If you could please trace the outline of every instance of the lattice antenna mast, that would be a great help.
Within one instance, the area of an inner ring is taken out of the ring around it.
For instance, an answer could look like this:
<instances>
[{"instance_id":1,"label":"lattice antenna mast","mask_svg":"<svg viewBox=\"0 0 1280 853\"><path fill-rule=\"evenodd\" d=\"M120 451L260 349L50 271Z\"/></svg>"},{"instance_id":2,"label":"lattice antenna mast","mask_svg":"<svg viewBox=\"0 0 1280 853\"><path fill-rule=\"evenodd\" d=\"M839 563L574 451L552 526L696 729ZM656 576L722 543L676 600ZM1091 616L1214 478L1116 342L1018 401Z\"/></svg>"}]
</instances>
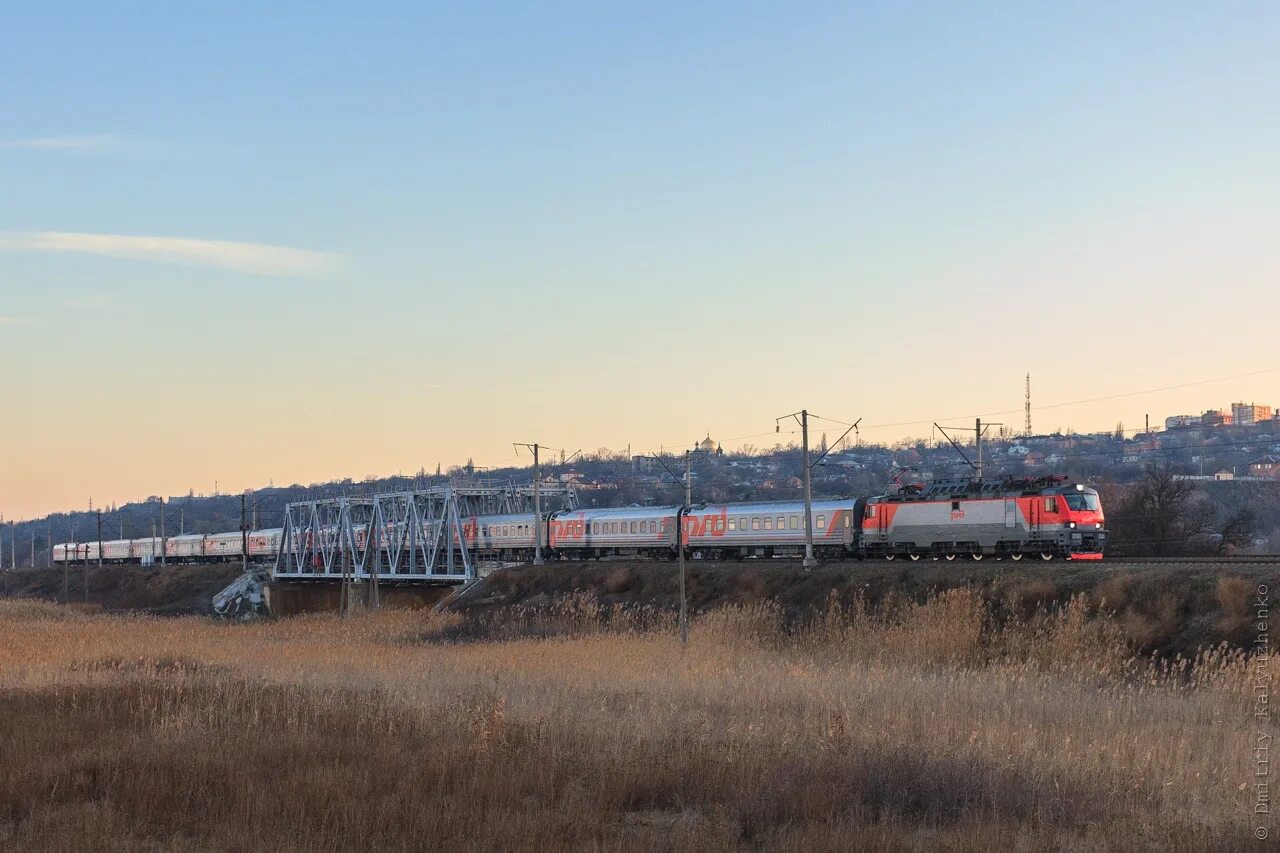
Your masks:
<instances>
[{"instance_id":1,"label":"lattice antenna mast","mask_svg":"<svg viewBox=\"0 0 1280 853\"><path fill-rule=\"evenodd\" d=\"M1032 433L1031 404L1031 376L1029 372L1026 375L1025 406L1025 418L1024 431L1029 437Z\"/></svg>"}]
</instances>

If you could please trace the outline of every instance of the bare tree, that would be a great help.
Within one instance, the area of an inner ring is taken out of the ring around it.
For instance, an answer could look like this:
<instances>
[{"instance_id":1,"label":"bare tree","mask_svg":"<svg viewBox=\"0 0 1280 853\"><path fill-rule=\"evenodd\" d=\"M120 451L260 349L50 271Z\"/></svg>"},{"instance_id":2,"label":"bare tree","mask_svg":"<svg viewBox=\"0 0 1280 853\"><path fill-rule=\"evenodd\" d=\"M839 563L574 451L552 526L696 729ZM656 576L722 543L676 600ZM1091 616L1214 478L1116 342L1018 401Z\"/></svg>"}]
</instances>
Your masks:
<instances>
[{"instance_id":1,"label":"bare tree","mask_svg":"<svg viewBox=\"0 0 1280 853\"><path fill-rule=\"evenodd\" d=\"M1195 488L1193 482L1176 478L1170 466L1147 465L1141 478L1134 484L1120 514L1118 544L1134 552L1163 556L1183 546L1199 529L1192 521L1192 507Z\"/></svg>"},{"instance_id":2,"label":"bare tree","mask_svg":"<svg viewBox=\"0 0 1280 853\"><path fill-rule=\"evenodd\" d=\"M1219 554L1230 548L1246 547L1251 545L1258 527L1259 519L1254 510L1246 505L1228 516L1219 529L1217 540L1217 550Z\"/></svg>"}]
</instances>

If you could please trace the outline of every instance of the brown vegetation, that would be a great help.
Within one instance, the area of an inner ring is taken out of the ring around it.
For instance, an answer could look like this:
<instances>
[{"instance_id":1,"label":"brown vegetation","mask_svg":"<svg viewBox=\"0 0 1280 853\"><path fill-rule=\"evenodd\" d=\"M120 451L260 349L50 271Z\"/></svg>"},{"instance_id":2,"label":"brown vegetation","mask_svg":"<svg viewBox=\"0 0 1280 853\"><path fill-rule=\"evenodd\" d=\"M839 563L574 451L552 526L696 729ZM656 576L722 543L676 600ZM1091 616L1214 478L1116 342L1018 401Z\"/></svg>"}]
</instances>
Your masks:
<instances>
[{"instance_id":1,"label":"brown vegetation","mask_svg":"<svg viewBox=\"0 0 1280 853\"><path fill-rule=\"evenodd\" d=\"M958 588L925 600L831 601L798 624L774 604L722 608L699 616L686 652L673 639L668 612L642 607L624 611L579 594L534 608L471 615L388 612L348 620L319 615L257 625L85 614L39 603L0 602L0 731L5 732L5 773L0 780L0 846L9 849L678 849L723 850L760 846L784 849L1227 849L1247 846L1253 737L1246 658L1219 650L1166 664L1133 656L1116 619L1096 618L1082 595L1057 612L999 619L978 593Z\"/></svg>"},{"instance_id":2,"label":"brown vegetation","mask_svg":"<svg viewBox=\"0 0 1280 853\"><path fill-rule=\"evenodd\" d=\"M689 570L689 597L695 612L738 606L777 605L788 624L802 622L812 610L825 608L832 594L847 609L856 603L873 608L892 600L922 601L948 589L968 589L981 595L997 624L1008 618L1027 619L1039 610L1064 608L1075 598L1083 595L1088 614L1114 613L1127 641L1139 652L1192 657L1202 648L1225 642L1239 648L1249 643L1250 597L1260 583L1280 589L1280 567L1273 564L1233 565L1225 576L1221 566L1083 563L919 562L851 561L826 563L815 571L803 572L795 562L776 560L735 562L694 561ZM501 619L515 607L542 606L552 598L590 594L602 605L675 611L678 601L677 574L672 564L640 561L554 563L495 572L458 602L455 609L470 616L492 611Z\"/></svg>"},{"instance_id":3,"label":"brown vegetation","mask_svg":"<svg viewBox=\"0 0 1280 853\"><path fill-rule=\"evenodd\" d=\"M211 597L243 572L239 563L210 563L195 565L177 565L146 567L128 565L86 566L79 564L63 567L0 572L0 596L63 600L65 580L67 597L72 602L86 603L108 610L139 610L168 615L212 613Z\"/></svg>"}]
</instances>

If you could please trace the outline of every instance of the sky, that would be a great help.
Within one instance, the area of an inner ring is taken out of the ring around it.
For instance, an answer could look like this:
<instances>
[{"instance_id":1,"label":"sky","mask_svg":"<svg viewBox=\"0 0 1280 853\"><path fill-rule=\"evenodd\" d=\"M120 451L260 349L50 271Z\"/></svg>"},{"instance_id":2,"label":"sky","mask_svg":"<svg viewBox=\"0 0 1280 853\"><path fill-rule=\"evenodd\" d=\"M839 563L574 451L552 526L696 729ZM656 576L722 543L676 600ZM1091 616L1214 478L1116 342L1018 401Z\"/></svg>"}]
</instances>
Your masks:
<instances>
[{"instance_id":1,"label":"sky","mask_svg":"<svg viewBox=\"0 0 1280 853\"><path fill-rule=\"evenodd\" d=\"M863 418L862 440L888 442L995 411L1020 428L1025 373L1032 373L1035 429L1101 430L1247 400L1280 405L1280 238L1280 7L1272 3L897 4L767 3L18 4L6 10L0 52L0 513L12 519L142 498L435 469L436 463L516 464L515 441L568 449L685 447L708 433L730 447L773 444L775 418L803 407L838 422ZM833 440L843 426L815 421Z\"/></svg>"}]
</instances>

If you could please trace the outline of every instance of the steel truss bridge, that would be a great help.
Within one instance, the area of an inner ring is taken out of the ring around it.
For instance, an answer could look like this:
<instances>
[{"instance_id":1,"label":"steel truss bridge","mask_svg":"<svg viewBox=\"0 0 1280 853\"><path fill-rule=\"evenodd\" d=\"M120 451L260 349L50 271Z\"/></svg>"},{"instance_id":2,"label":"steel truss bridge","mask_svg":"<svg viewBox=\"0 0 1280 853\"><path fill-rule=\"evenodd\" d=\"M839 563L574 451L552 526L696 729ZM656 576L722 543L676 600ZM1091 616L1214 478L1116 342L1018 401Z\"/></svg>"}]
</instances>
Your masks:
<instances>
[{"instance_id":1,"label":"steel truss bridge","mask_svg":"<svg viewBox=\"0 0 1280 853\"><path fill-rule=\"evenodd\" d=\"M477 559L468 529L477 515L534 513L534 486L481 484L443 486L403 492L288 503L273 577L291 580L361 580L374 578L378 581L463 582L477 578ZM571 485L543 484L538 489L542 512L576 508L576 495Z\"/></svg>"}]
</instances>

